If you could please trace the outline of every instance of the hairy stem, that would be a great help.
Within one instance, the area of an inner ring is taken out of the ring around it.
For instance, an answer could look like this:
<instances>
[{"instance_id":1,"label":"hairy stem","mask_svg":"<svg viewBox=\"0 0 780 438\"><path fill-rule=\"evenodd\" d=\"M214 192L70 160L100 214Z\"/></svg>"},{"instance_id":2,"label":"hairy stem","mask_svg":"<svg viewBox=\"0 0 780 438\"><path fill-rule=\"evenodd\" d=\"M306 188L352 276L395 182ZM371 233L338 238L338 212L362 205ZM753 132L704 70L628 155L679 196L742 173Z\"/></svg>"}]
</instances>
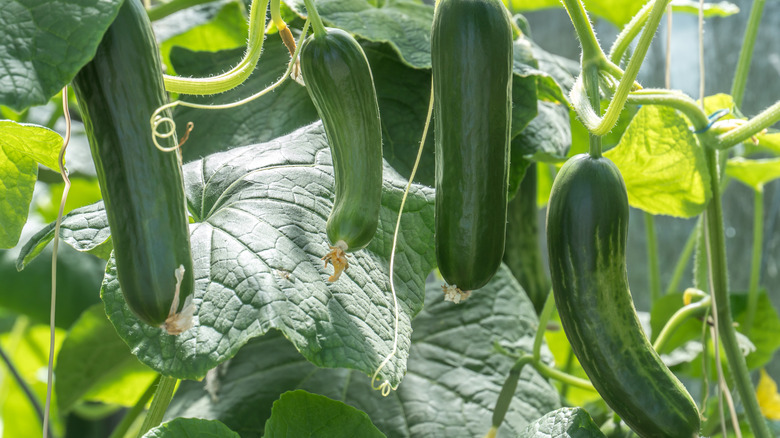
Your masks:
<instances>
[{"instance_id":1,"label":"hairy stem","mask_svg":"<svg viewBox=\"0 0 780 438\"><path fill-rule=\"evenodd\" d=\"M129 429L138 417L144 410L146 405L155 393L155 389L159 384L162 375L158 375L141 396L136 403L125 415L120 422L112 432L109 438L123 438Z\"/></svg>"},{"instance_id":2,"label":"hairy stem","mask_svg":"<svg viewBox=\"0 0 780 438\"><path fill-rule=\"evenodd\" d=\"M758 302L760 275L762 260L762 253L763 231L764 224L763 217L763 203L764 199L763 192L763 187L759 187L755 192L754 197L754 203L753 244L751 262L751 271L749 288L747 313L744 328L745 334L749 335L753 324Z\"/></svg>"},{"instance_id":3,"label":"hairy stem","mask_svg":"<svg viewBox=\"0 0 780 438\"><path fill-rule=\"evenodd\" d=\"M754 0L752 6L745 33L732 85L731 94L736 106L740 107L742 104L753 52L764 6L766 0Z\"/></svg>"},{"instance_id":4,"label":"hairy stem","mask_svg":"<svg viewBox=\"0 0 780 438\"><path fill-rule=\"evenodd\" d=\"M154 395L150 408L138 433L138 438L141 438L145 433L161 424L165 412L171 400L178 380L171 377L161 376Z\"/></svg>"}]
</instances>

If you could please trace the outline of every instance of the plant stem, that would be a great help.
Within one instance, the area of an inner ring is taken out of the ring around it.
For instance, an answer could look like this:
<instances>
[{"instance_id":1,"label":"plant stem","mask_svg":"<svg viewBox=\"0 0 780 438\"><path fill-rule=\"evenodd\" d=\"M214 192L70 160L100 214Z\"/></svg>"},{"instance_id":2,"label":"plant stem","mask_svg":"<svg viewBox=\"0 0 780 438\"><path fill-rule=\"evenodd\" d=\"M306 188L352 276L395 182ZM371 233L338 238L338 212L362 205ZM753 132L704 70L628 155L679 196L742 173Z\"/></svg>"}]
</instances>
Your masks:
<instances>
[{"instance_id":1,"label":"plant stem","mask_svg":"<svg viewBox=\"0 0 780 438\"><path fill-rule=\"evenodd\" d=\"M582 47L582 63L583 67L589 64L598 62L605 57L598 42L586 12L580 0L562 0L565 8L567 11L574 26L578 38Z\"/></svg>"},{"instance_id":2,"label":"plant stem","mask_svg":"<svg viewBox=\"0 0 780 438\"><path fill-rule=\"evenodd\" d=\"M648 19L650 11L655 1L650 1L645 4L632 18L624 27L616 38L609 52L609 59L614 63L618 64L630 46L631 43L640 32Z\"/></svg>"},{"instance_id":3,"label":"plant stem","mask_svg":"<svg viewBox=\"0 0 780 438\"><path fill-rule=\"evenodd\" d=\"M144 410L146 405L153 395L157 386L158 386L162 375L158 375L141 396L136 403L125 415L108 438L123 438L136 419Z\"/></svg>"},{"instance_id":4,"label":"plant stem","mask_svg":"<svg viewBox=\"0 0 780 438\"><path fill-rule=\"evenodd\" d=\"M691 316L703 310L711 307L711 297L708 295L699 301L689 304L677 310L667 322L664 326L653 344L653 348L660 353L676 329Z\"/></svg>"},{"instance_id":5,"label":"plant stem","mask_svg":"<svg viewBox=\"0 0 780 438\"><path fill-rule=\"evenodd\" d=\"M705 213L705 222L710 279L710 284L714 301L713 307L716 311L720 338L737 390L742 400L746 415L752 430L756 438L769 438L771 434L760 410L754 389L745 360L741 353L734 330L729 301L727 269L720 187L717 153L714 149L705 147L705 154L711 177L710 179L712 196Z\"/></svg>"},{"instance_id":6,"label":"plant stem","mask_svg":"<svg viewBox=\"0 0 780 438\"><path fill-rule=\"evenodd\" d=\"M644 212L647 246L648 270L651 303L655 303L661 296L660 277L660 273L658 259L658 250L655 229L654 217L651 213Z\"/></svg>"},{"instance_id":7,"label":"plant stem","mask_svg":"<svg viewBox=\"0 0 780 438\"><path fill-rule=\"evenodd\" d=\"M672 277L665 293L668 295L676 292L694 249L701 225L701 221L699 219L687 239L681 254L680 255L674 269Z\"/></svg>"},{"instance_id":8,"label":"plant stem","mask_svg":"<svg viewBox=\"0 0 780 438\"><path fill-rule=\"evenodd\" d=\"M307 18L311 21L313 31L315 38L319 38L323 36L327 33L324 25L312 0L304 0L304 1L308 16Z\"/></svg>"},{"instance_id":9,"label":"plant stem","mask_svg":"<svg viewBox=\"0 0 780 438\"><path fill-rule=\"evenodd\" d=\"M690 97L680 92L661 89L643 89L645 90L635 91L628 95L627 101L628 103L644 105L662 105L677 109L683 113L690 121L697 131L706 129L709 123L709 119L699 105Z\"/></svg>"},{"instance_id":10,"label":"plant stem","mask_svg":"<svg viewBox=\"0 0 780 438\"><path fill-rule=\"evenodd\" d=\"M753 324L758 302L759 285L762 260L762 252L763 230L764 225L763 216L763 202L764 198L763 193L763 186L759 186L755 191L754 198L754 203L753 244L751 262L751 273L750 277L748 301L747 313L744 328L744 334L749 335Z\"/></svg>"},{"instance_id":11,"label":"plant stem","mask_svg":"<svg viewBox=\"0 0 780 438\"><path fill-rule=\"evenodd\" d=\"M549 366L541 362L533 362L532 365L540 374L546 377L560 381L568 385L587 390L596 391L595 388L590 381L566 373L555 368Z\"/></svg>"},{"instance_id":12,"label":"plant stem","mask_svg":"<svg viewBox=\"0 0 780 438\"><path fill-rule=\"evenodd\" d=\"M138 438L140 438L147 432L153 428L161 424L165 412L172 398L176 384L178 380L171 377L161 376L149 410L139 431Z\"/></svg>"},{"instance_id":13,"label":"plant stem","mask_svg":"<svg viewBox=\"0 0 780 438\"><path fill-rule=\"evenodd\" d=\"M589 97L591 108L600 108L599 70L598 65L594 64L593 65L583 66L583 79L585 84L585 88ZM600 135L589 133L589 151L590 157L595 159L602 157L602 139Z\"/></svg>"},{"instance_id":14,"label":"plant stem","mask_svg":"<svg viewBox=\"0 0 780 438\"><path fill-rule=\"evenodd\" d=\"M780 121L780 102L779 100L759 114L737 128L719 136L716 143L711 146L716 149L721 150L729 148L742 142L757 134L761 131Z\"/></svg>"},{"instance_id":15,"label":"plant stem","mask_svg":"<svg viewBox=\"0 0 780 438\"><path fill-rule=\"evenodd\" d=\"M516 390L519 377L524 366L534 360L531 356L526 355L519 359L510 370L509 374L506 379L497 399L492 418L492 426L497 429L503 421L510 405L514 394Z\"/></svg>"},{"instance_id":16,"label":"plant stem","mask_svg":"<svg viewBox=\"0 0 780 438\"><path fill-rule=\"evenodd\" d=\"M6 353L4 349L0 345L0 357L14 380L22 391L35 411L42 425L44 421L44 412L39 400L30 387L16 368L12 360ZM51 436L51 429L48 427L48 436Z\"/></svg>"},{"instance_id":17,"label":"plant stem","mask_svg":"<svg viewBox=\"0 0 780 438\"><path fill-rule=\"evenodd\" d=\"M151 21L156 21L181 10L194 6L215 1L213 0L171 0L171 1L162 3L146 11L148 16Z\"/></svg>"},{"instance_id":18,"label":"plant stem","mask_svg":"<svg viewBox=\"0 0 780 438\"><path fill-rule=\"evenodd\" d=\"M731 94L734 102L737 107L741 107L742 103L753 52L764 6L766 0L754 0L748 21L732 85Z\"/></svg>"},{"instance_id":19,"label":"plant stem","mask_svg":"<svg viewBox=\"0 0 780 438\"><path fill-rule=\"evenodd\" d=\"M555 305L554 294L550 291L547 297L543 308L539 318L539 324L535 335L533 347L533 360L537 362L541 360L541 346L544 339L544 335L548 323L555 309Z\"/></svg>"}]
</instances>

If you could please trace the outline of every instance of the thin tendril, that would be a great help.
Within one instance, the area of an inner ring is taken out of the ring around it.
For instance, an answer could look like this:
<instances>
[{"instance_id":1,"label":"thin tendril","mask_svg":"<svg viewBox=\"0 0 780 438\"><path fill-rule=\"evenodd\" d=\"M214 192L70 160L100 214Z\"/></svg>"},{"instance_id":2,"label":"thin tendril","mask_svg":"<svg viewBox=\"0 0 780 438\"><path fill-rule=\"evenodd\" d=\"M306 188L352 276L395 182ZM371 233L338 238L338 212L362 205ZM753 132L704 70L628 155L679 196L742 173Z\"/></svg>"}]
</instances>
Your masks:
<instances>
[{"instance_id":1,"label":"thin tendril","mask_svg":"<svg viewBox=\"0 0 780 438\"><path fill-rule=\"evenodd\" d=\"M164 116L160 114L167 110L180 106L191 108L208 110L227 109L237 107L252 101L272 91L284 83L288 78L294 67L309 26L309 21L307 20L304 25L299 41L294 54L283 75L273 84L255 94L235 102L223 104L200 104L178 100L169 103L157 108L151 116L150 123L152 130L153 141L158 150L165 152L170 152L179 148L181 144L170 146L162 146L157 139L166 139L175 135L176 129L176 124L172 116ZM168 131L160 131L160 127L168 127Z\"/></svg>"},{"instance_id":2,"label":"thin tendril","mask_svg":"<svg viewBox=\"0 0 780 438\"><path fill-rule=\"evenodd\" d=\"M387 379L380 386L375 386L375 382L379 380L378 376L381 371L395 355L397 351L398 330L399 320L399 309L394 281L394 272L397 243L403 209L414 178L420 162L430 123L433 107L433 83L431 83L431 91L428 110L424 127L416 159L402 198L394 233L390 259L389 273L390 279L390 287L393 300L394 310L394 333L393 346L391 351L381 363L374 373L371 380L371 385L372 389L381 391L382 396L388 396L391 390L396 390L398 385L392 386Z\"/></svg>"},{"instance_id":3,"label":"thin tendril","mask_svg":"<svg viewBox=\"0 0 780 438\"><path fill-rule=\"evenodd\" d=\"M62 91L62 105L66 123L66 130L62 147L59 154L59 161L60 173L64 182L64 187L61 199L58 216L55 225L52 253L52 263L51 270L52 274L51 287L50 326L50 339L47 378L47 391L44 410L43 433L44 438L49 436L49 432L48 428L53 384L53 366L55 343L56 285L57 273L57 259L59 236L61 223L64 211L65 204L71 184L68 176L68 172L64 164L64 158L71 134L71 121L68 106L68 90L66 85Z\"/></svg>"}]
</instances>

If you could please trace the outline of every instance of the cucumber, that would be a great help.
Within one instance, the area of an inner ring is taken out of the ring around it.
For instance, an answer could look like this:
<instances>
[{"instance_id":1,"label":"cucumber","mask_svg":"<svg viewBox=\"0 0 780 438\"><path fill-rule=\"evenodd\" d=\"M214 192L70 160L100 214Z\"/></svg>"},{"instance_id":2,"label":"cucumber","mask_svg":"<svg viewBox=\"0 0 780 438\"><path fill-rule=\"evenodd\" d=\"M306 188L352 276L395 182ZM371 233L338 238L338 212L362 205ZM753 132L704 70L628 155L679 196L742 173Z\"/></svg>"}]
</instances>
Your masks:
<instances>
[{"instance_id":1,"label":"cucumber","mask_svg":"<svg viewBox=\"0 0 780 438\"><path fill-rule=\"evenodd\" d=\"M508 14L499 0L440 0L435 9L431 38L431 50L434 91L434 114L436 159L435 242L438 267L445 281L463 291L476 289L485 285L499 268L504 251L507 203L512 81L512 33Z\"/></svg>"},{"instance_id":2,"label":"cucumber","mask_svg":"<svg viewBox=\"0 0 780 438\"><path fill-rule=\"evenodd\" d=\"M540 248L538 220L537 191L537 166L536 162L531 162L521 182L515 198L509 201L506 234L506 248L503 258L504 262L514 275L533 304L537 314L541 312L550 290L550 284Z\"/></svg>"},{"instance_id":3,"label":"cucumber","mask_svg":"<svg viewBox=\"0 0 780 438\"><path fill-rule=\"evenodd\" d=\"M194 284L187 215L181 166L176 152L162 152L154 146L149 119L155 110L167 102L158 50L146 12L139 0L125 0L115 20L105 34L94 57L74 78L73 84L87 133L110 226L118 279L124 297L129 307L141 321L154 326L161 326L174 335L188 328L190 313L182 312L192 293Z\"/></svg>"},{"instance_id":4,"label":"cucumber","mask_svg":"<svg viewBox=\"0 0 780 438\"><path fill-rule=\"evenodd\" d=\"M629 209L625 185L617 168L607 157L592 158L586 153L572 158L564 164L553 184L547 214L547 235L552 283L557 307L564 330L573 350L597 391L609 406L641 437L699 437L700 417L696 405L682 384L663 363L647 339L639 323L628 286L625 255L628 227Z\"/></svg>"},{"instance_id":5,"label":"cucumber","mask_svg":"<svg viewBox=\"0 0 780 438\"><path fill-rule=\"evenodd\" d=\"M324 35L313 34L304 41L300 53L301 72L309 94L324 125L334 166L335 185L334 204L327 221L326 230L332 249L323 259L334 264L335 270L329 281L336 281L347 264L346 253L360 250L369 244L377 230L381 202L383 165L382 158L382 134L378 104L371 70L362 48L350 34L338 29L327 28Z\"/></svg>"}]
</instances>

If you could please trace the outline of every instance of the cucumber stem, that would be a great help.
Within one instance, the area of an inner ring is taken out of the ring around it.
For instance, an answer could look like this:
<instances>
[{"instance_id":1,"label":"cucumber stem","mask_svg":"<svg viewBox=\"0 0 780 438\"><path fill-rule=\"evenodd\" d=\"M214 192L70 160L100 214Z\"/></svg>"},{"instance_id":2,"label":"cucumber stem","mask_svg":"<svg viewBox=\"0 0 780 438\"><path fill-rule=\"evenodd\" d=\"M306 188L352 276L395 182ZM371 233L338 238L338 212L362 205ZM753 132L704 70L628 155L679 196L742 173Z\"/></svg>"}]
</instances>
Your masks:
<instances>
[{"instance_id":1,"label":"cucumber stem","mask_svg":"<svg viewBox=\"0 0 780 438\"><path fill-rule=\"evenodd\" d=\"M660 353L676 329L690 317L704 309L707 309L711 307L711 297L708 295L699 301L684 306L676 311L664 326L653 344L653 348Z\"/></svg>"},{"instance_id":2,"label":"cucumber stem","mask_svg":"<svg viewBox=\"0 0 780 438\"><path fill-rule=\"evenodd\" d=\"M756 438L769 438L771 434L760 410L755 392L745 360L741 352L736 338L731 315L729 299L727 269L722 210L720 195L720 183L718 167L717 151L705 146L705 153L710 174L712 198L707 207L705 214L705 225L711 289L714 301L713 305L718 319L718 331L725 354L738 392L742 400L746 415L752 430Z\"/></svg>"},{"instance_id":3,"label":"cucumber stem","mask_svg":"<svg viewBox=\"0 0 780 438\"><path fill-rule=\"evenodd\" d=\"M533 347L533 360L537 362L541 361L541 346L543 342L547 325L552 315L556 308L555 305L554 295L550 289L539 317L539 324L536 331Z\"/></svg>"},{"instance_id":4,"label":"cucumber stem","mask_svg":"<svg viewBox=\"0 0 780 438\"><path fill-rule=\"evenodd\" d=\"M315 38L321 38L327 34L325 27L312 0L304 0L305 6L307 11L308 17L311 22L312 27Z\"/></svg>"},{"instance_id":5,"label":"cucumber stem","mask_svg":"<svg viewBox=\"0 0 780 438\"><path fill-rule=\"evenodd\" d=\"M717 137L717 142L711 146L716 149L721 150L729 148L747 140L765 129L780 121L780 101L778 101L754 117L750 119L744 124L728 132Z\"/></svg>"},{"instance_id":6,"label":"cucumber stem","mask_svg":"<svg viewBox=\"0 0 780 438\"><path fill-rule=\"evenodd\" d=\"M596 37L590 21L582 3L580 0L563 0L564 7L569 15L582 48L582 63L583 67L589 63L593 62L597 62L605 57Z\"/></svg>"},{"instance_id":7,"label":"cucumber stem","mask_svg":"<svg viewBox=\"0 0 780 438\"><path fill-rule=\"evenodd\" d=\"M658 259L658 249L655 229L654 216L650 213L644 212L645 225L647 245L647 257L650 294L651 298L651 304L656 302L661 297L660 274Z\"/></svg>"},{"instance_id":8,"label":"cucumber stem","mask_svg":"<svg viewBox=\"0 0 780 438\"><path fill-rule=\"evenodd\" d=\"M689 120L697 131L704 131L709 124L709 119L697 102L688 96L680 92L662 89L645 89L630 93L627 100L628 103L643 105L662 105L677 109L683 113Z\"/></svg>"},{"instance_id":9,"label":"cucumber stem","mask_svg":"<svg viewBox=\"0 0 780 438\"><path fill-rule=\"evenodd\" d=\"M744 334L749 335L753 324L758 302L760 274L762 261L762 248L764 221L763 220L763 202L764 198L763 193L763 184L755 189L754 198L753 244L751 262L751 271L749 288L747 314L744 326Z\"/></svg>"},{"instance_id":10,"label":"cucumber stem","mask_svg":"<svg viewBox=\"0 0 780 438\"><path fill-rule=\"evenodd\" d=\"M165 412L172 398L178 379L161 375L149 411L146 416L138 433L137 437L140 438L151 429L160 425L162 421Z\"/></svg>"},{"instance_id":11,"label":"cucumber stem","mask_svg":"<svg viewBox=\"0 0 780 438\"><path fill-rule=\"evenodd\" d=\"M129 429L144 409L149 400L151 399L160 380L161 375L158 375L136 402L136 403L125 415L120 422L112 432L109 438L123 438Z\"/></svg>"},{"instance_id":12,"label":"cucumber stem","mask_svg":"<svg viewBox=\"0 0 780 438\"><path fill-rule=\"evenodd\" d=\"M732 98L736 106L740 107L742 103L753 52L764 6L766 0L754 0L752 6L736 69L731 91Z\"/></svg>"},{"instance_id":13,"label":"cucumber stem","mask_svg":"<svg viewBox=\"0 0 780 438\"><path fill-rule=\"evenodd\" d=\"M676 264L673 272L672 277L666 290L666 294L668 295L676 292L685 270L695 247L696 239L699 234L699 231L701 227L701 220L699 220L688 237Z\"/></svg>"},{"instance_id":14,"label":"cucumber stem","mask_svg":"<svg viewBox=\"0 0 780 438\"><path fill-rule=\"evenodd\" d=\"M587 66L583 66L583 77L590 103L591 108L600 108L599 70L598 65L591 65ZM602 141L601 136L589 132L589 153L592 158L596 159L602 157Z\"/></svg>"}]
</instances>

